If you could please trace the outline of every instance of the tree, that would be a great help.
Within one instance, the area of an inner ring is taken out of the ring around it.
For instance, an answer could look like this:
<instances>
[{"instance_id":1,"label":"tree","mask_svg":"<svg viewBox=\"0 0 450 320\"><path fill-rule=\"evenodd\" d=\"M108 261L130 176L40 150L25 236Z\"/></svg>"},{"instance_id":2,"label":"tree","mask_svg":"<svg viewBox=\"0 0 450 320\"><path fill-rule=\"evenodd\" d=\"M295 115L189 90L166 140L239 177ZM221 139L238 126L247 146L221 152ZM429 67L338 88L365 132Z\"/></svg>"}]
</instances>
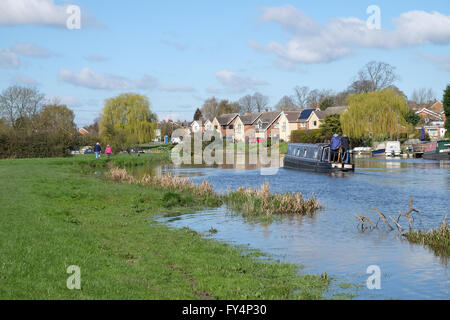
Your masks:
<instances>
[{"instance_id":1,"label":"tree","mask_svg":"<svg viewBox=\"0 0 450 320\"><path fill-rule=\"evenodd\" d=\"M147 97L138 94L130 93L126 93L113 98L107 99L101 116L100 131L102 136L107 143L111 144L115 144L116 148L128 147L130 145L148 142L155 138L156 122L157 120L156 115L151 112L150 107L150 103Z\"/></svg>"},{"instance_id":2,"label":"tree","mask_svg":"<svg viewBox=\"0 0 450 320\"><path fill-rule=\"evenodd\" d=\"M331 98L327 98L320 103L320 108L323 112L324 111L330 107L332 107L334 104L334 99L330 97Z\"/></svg>"},{"instance_id":3,"label":"tree","mask_svg":"<svg viewBox=\"0 0 450 320\"><path fill-rule=\"evenodd\" d=\"M409 128L404 116L408 113L409 108L407 107L405 99L396 94L391 88L377 92L350 95L347 99L347 103L349 107L347 111L341 115L340 121L342 126L343 132L353 138L374 138L380 136L396 137L401 127Z\"/></svg>"},{"instance_id":4,"label":"tree","mask_svg":"<svg viewBox=\"0 0 450 320\"><path fill-rule=\"evenodd\" d=\"M42 107L44 99L44 95L39 92L36 88L17 86L11 86L2 92L0 96L0 113L13 128L23 128L27 124L33 124Z\"/></svg>"},{"instance_id":5,"label":"tree","mask_svg":"<svg viewBox=\"0 0 450 320\"><path fill-rule=\"evenodd\" d=\"M446 88L444 92L443 100L443 104L445 116L446 117L445 128L447 130L446 135L447 138L450 138L450 83Z\"/></svg>"},{"instance_id":6,"label":"tree","mask_svg":"<svg viewBox=\"0 0 450 320\"><path fill-rule=\"evenodd\" d=\"M371 92L383 90L394 84L398 79L398 77L395 71L396 68L388 64L383 62L371 61L364 66L358 73L357 78L357 82L364 87L367 86L366 91L362 92Z\"/></svg>"},{"instance_id":7,"label":"tree","mask_svg":"<svg viewBox=\"0 0 450 320\"><path fill-rule=\"evenodd\" d=\"M269 102L269 98L266 96L258 92L254 94L252 98L257 112L263 112L268 106Z\"/></svg>"},{"instance_id":8,"label":"tree","mask_svg":"<svg viewBox=\"0 0 450 320\"><path fill-rule=\"evenodd\" d=\"M200 120L201 116L202 118L202 113L200 109L198 107L195 112L193 120L195 121Z\"/></svg>"},{"instance_id":9,"label":"tree","mask_svg":"<svg viewBox=\"0 0 450 320\"><path fill-rule=\"evenodd\" d=\"M409 109L407 113L406 113L404 117L406 121L414 126L415 126L419 123L422 118L418 115L411 109Z\"/></svg>"},{"instance_id":10,"label":"tree","mask_svg":"<svg viewBox=\"0 0 450 320\"><path fill-rule=\"evenodd\" d=\"M74 121L75 117L74 113L65 105L48 105L44 107L39 115L38 123L39 123L39 132L46 132L51 139L63 150L74 145L76 140L77 132L77 128Z\"/></svg>"},{"instance_id":11,"label":"tree","mask_svg":"<svg viewBox=\"0 0 450 320\"><path fill-rule=\"evenodd\" d=\"M435 99L435 95L432 88L420 88L418 89L414 89L414 90L411 96L410 101L414 102L419 105L422 105L430 102L434 100Z\"/></svg>"},{"instance_id":12,"label":"tree","mask_svg":"<svg viewBox=\"0 0 450 320\"><path fill-rule=\"evenodd\" d=\"M327 89L319 90L320 89L316 89L311 91L310 91L307 98L307 107L311 108L315 108L319 106L320 106L321 102L333 96L333 92L331 90Z\"/></svg>"},{"instance_id":13,"label":"tree","mask_svg":"<svg viewBox=\"0 0 450 320\"><path fill-rule=\"evenodd\" d=\"M371 88L372 86L370 81L366 80L356 80L350 84L347 91L352 94L366 93L371 92Z\"/></svg>"},{"instance_id":14,"label":"tree","mask_svg":"<svg viewBox=\"0 0 450 320\"><path fill-rule=\"evenodd\" d=\"M330 115L326 116L319 129L321 133L323 140L327 140L331 139L334 134L336 133L340 135L342 134L342 129L340 119L340 115L338 114L332 114L334 115Z\"/></svg>"},{"instance_id":15,"label":"tree","mask_svg":"<svg viewBox=\"0 0 450 320\"><path fill-rule=\"evenodd\" d=\"M255 100L254 102L253 96L249 95L247 95L239 99L240 112L241 114L250 113L254 112L256 109Z\"/></svg>"},{"instance_id":16,"label":"tree","mask_svg":"<svg viewBox=\"0 0 450 320\"><path fill-rule=\"evenodd\" d=\"M240 107L238 103L237 102L231 103L230 104L228 100L222 100L219 104L217 110L217 116L223 115L224 114L239 113L240 109Z\"/></svg>"},{"instance_id":17,"label":"tree","mask_svg":"<svg viewBox=\"0 0 450 320\"><path fill-rule=\"evenodd\" d=\"M304 86L302 87L296 86L294 89L294 96L293 100L294 100L298 108L303 109L307 107L307 104L309 92L310 91L309 87Z\"/></svg>"},{"instance_id":18,"label":"tree","mask_svg":"<svg viewBox=\"0 0 450 320\"><path fill-rule=\"evenodd\" d=\"M212 119L217 116L217 113L218 103L215 97L213 97L206 100L205 101L201 109L201 111L204 117L208 119Z\"/></svg>"},{"instance_id":19,"label":"tree","mask_svg":"<svg viewBox=\"0 0 450 320\"><path fill-rule=\"evenodd\" d=\"M297 108L295 104L289 96L284 96L278 103L275 107L275 109L281 111L285 111L296 110Z\"/></svg>"}]
</instances>

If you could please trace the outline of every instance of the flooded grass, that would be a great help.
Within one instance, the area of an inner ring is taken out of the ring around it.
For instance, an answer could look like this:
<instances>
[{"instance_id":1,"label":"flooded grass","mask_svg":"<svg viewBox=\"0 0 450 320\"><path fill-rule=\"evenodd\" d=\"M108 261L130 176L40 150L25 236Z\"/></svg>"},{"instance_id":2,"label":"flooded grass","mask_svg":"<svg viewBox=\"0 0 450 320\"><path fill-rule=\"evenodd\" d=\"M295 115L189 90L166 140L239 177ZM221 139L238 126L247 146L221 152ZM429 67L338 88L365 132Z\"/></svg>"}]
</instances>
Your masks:
<instances>
[{"instance_id":1,"label":"flooded grass","mask_svg":"<svg viewBox=\"0 0 450 320\"><path fill-rule=\"evenodd\" d=\"M197 197L203 198L213 206L217 206L224 202L232 209L240 212L245 216L263 216L270 218L274 215L303 215L313 216L321 207L316 197L305 199L301 193L287 193L279 194L270 192L270 187L268 183L263 184L260 188L247 188L241 187L233 191L229 190L224 194L219 194L213 190L213 186L205 180L199 184L194 183L188 178L175 176L168 174L161 177L146 175L140 178L136 178L125 169L114 167L109 170L109 176L114 182L131 183L160 188L173 192L191 194ZM170 199L167 199L167 204L175 201L178 205L182 199L176 194L171 194Z\"/></svg>"},{"instance_id":2,"label":"flooded grass","mask_svg":"<svg viewBox=\"0 0 450 320\"><path fill-rule=\"evenodd\" d=\"M287 193L279 194L270 192L270 185L266 183L259 188L248 188L240 187L234 191L230 191L223 196L225 203L234 210L239 211L248 216L263 215L269 218L276 214L281 215L296 215L305 216L303 215L313 216L321 207L318 200L314 196L306 200L301 193Z\"/></svg>"},{"instance_id":3,"label":"flooded grass","mask_svg":"<svg viewBox=\"0 0 450 320\"><path fill-rule=\"evenodd\" d=\"M421 244L428 247L433 250L434 253L439 256L449 258L450 256L450 229L445 218L439 230L432 230L427 232L421 231L410 231L403 236L412 243Z\"/></svg>"}]
</instances>

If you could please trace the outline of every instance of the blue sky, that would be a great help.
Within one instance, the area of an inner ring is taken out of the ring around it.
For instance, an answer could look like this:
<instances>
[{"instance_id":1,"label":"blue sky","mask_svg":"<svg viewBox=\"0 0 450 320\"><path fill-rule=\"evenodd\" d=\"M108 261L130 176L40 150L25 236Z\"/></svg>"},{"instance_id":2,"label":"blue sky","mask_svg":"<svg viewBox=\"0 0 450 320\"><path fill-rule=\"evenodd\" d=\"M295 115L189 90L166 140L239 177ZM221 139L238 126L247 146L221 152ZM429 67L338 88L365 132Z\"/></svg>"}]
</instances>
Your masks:
<instances>
[{"instance_id":1,"label":"blue sky","mask_svg":"<svg viewBox=\"0 0 450 320\"><path fill-rule=\"evenodd\" d=\"M289 2L252 0L240 1L173 1L39 0L0 0L0 90L17 83L35 85L49 97L57 96L75 111L77 124L81 126L89 124L98 116L103 106L104 99L125 92L137 92L147 95L152 103L152 109L160 118L191 119L196 108L201 106L204 100L212 96L234 100L257 91L269 96L270 104L274 105L285 95L292 95L295 85L338 91L345 89L362 66L372 60L383 61L395 66L400 77L396 85L409 96L415 88L432 88L439 97L450 79L450 3L446 0L412 1L296 1ZM81 7L81 30L70 30L64 25L67 17L64 6L72 4ZM370 4L380 7L382 30L371 31L364 25L369 16L365 11Z\"/></svg>"}]
</instances>

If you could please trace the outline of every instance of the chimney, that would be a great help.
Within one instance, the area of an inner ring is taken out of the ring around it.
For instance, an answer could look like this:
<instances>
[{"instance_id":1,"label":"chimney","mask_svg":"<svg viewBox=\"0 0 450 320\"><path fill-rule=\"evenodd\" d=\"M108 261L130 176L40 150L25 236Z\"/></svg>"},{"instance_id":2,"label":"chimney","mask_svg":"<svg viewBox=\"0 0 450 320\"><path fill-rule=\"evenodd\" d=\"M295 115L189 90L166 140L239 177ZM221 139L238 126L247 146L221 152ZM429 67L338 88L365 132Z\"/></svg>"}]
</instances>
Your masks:
<instances>
[{"instance_id":1,"label":"chimney","mask_svg":"<svg viewBox=\"0 0 450 320\"><path fill-rule=\"evenodd\" d=\"M269 110L267 107L265 110L266 113L270 111Z\"/></svg>"}]
</instances>

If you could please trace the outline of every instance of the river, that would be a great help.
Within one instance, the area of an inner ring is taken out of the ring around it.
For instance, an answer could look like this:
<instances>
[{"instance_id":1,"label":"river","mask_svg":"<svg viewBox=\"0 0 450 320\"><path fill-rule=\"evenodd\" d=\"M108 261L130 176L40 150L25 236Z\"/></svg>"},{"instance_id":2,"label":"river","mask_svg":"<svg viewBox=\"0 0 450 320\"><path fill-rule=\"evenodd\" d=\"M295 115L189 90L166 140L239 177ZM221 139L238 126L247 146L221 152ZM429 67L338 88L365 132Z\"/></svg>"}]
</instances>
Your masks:
<instances>
[{"instance_id":1,"label":"river","mask_svg":"<svg viewBox=\"0 0 450 320\"><path fill-rule=\"evenodd\" d=\"M197 182L207 179L218 192L244 185L258 187L265 182L270 182L272 192L300 192L307 196L316 195L324 207L315 217L289 218L278 219L271 223L249 221L237 214L228 211L226 207L173 217L161 217L157 219L175 228L187 227L199 232L204 232L207 236L236 245L242 245L261 250L272 259L303 266L300 272L318 274L327 272L334 280L326 297L331 298L340 296L358 299L449 299L450 279L448 269L448 259L435 256L432 251L420 245L411 244L402 238L398 231L389 231L380 221L380 228L372 231L361 232L354 214L369 216L375 222L377 218L376 207L387 216L397 217L400 211L408 211L409 196L413 196L413 206L421 213L415 215L414 226L418 229L438 228L446 213L450 213L450 162L437 162L421 160L356 159L356 172L337 176L304 172L279 168L275 175L262 175L259 168L187 168L167 166L152 169L153 175L168 172L188 177ZM374 264L381 269L381 289L367 289L366 282L369 276L366 269ZM217 229L217 234L207 234L209 228ZM408 226L407 220L400 220L404 227Z\"/></svg>"}]
</instances>

